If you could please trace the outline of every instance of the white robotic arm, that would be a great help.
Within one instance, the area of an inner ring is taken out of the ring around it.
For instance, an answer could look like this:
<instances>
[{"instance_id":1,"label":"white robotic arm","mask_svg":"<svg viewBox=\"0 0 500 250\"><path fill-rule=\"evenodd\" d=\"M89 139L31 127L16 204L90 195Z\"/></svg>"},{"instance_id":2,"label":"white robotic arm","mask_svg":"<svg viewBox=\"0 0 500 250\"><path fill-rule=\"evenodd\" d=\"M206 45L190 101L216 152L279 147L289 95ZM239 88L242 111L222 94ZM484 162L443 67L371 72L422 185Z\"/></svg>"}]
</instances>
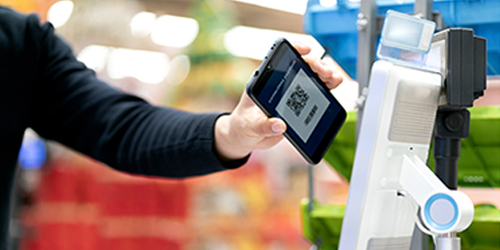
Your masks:
<instances>
[{"instance_id":1,"label":"white robotic arm","mask_svg":"<svg viewBox=\"0 0 500 250\"><path fill-rule=\"evenodd\" d=\"M426 165L419 157L403 155L403 159L400 178L400 183L405 192L413 198L420 208L418 216L417 224L422 231L433 236L437 250L454 249L460 249L460 239L455 236L455 232L460 232L468 228L472 221L474 213L474 207L472 202L468 196L462 192L454 190L449 190Z\"/></svg>"},{"instance_id":2,"label":"white robotic arm","mask_svg":"<svg viewBox=\"0 0 500 250\"><path fill-rule=\"evenodd\" d=\"M416 202L420 206L420 211L419 215L424 225L426 230L437 236L456 232L460 232L466 229L472 221L474 213L474 207L472 202L468 196L462 192L454 190L449 190L436 176L421 159L415 156L411 157L404 155L402 164L400 182L402 186L406 191Z\"/></svg>"}]
</instances>

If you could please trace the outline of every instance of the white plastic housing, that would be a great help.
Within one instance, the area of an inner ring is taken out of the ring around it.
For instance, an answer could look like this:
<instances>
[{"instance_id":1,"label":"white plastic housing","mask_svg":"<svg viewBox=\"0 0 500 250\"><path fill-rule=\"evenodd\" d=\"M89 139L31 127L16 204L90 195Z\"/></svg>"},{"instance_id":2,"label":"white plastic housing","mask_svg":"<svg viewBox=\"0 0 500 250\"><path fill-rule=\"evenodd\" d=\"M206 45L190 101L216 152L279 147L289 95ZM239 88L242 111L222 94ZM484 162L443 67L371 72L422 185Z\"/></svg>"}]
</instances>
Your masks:
<instances>
[{"instance_id":1,"label":"white plastic housing","mask_svg":"<svg viewBox=\"0 0 500 250\"><path fill-rule=\"evenodd\" d=\"M358 139L347 205L342 227L339 249L344 250L409 249L414 228L418 206L415 202L406 192L400 183L400 178L403 161L403 155L410 157L417 157L424 163L427 159L441 87L441 76L436 73L400 66L386 61L376 61L372 68L369 93L365 104L364 113Z\"/></svg>"}]
</instances>

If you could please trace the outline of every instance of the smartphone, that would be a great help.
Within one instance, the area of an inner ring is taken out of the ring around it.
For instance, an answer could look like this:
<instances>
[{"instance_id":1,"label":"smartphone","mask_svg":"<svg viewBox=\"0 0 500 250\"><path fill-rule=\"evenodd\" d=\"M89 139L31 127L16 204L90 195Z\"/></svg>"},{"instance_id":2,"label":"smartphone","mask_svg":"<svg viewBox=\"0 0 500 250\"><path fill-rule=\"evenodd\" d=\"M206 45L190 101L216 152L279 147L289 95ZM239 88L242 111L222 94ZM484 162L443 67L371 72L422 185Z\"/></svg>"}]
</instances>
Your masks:
<instances>
[{"instance_id":1,"label":"smartphone","mask_svg":"<svg viewBox=\"0 0 500 250\"><path fill-rule=\"evenodd\" d=\"M335 98L330 91L317 75L311 69L301 56L286 39L281 38L275 41L267 55L255 72L247 86L247 93L254 102L267 116L280 118L287 124L287 129L284 134L285 136L309 164L317 164L323 157L346 118L346 111Z\"/></svg>"}]
</instances>

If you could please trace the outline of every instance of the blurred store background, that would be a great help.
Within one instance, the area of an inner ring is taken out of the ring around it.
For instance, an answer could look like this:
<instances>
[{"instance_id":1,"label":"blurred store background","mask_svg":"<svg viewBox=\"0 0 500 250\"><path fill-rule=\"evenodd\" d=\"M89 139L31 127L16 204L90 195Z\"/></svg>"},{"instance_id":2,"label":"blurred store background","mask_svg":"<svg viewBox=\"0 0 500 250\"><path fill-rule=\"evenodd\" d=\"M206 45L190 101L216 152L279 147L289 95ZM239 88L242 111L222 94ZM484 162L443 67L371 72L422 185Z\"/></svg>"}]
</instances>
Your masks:
<instances>
[{"instance_id":1,"label":"blurred store background","mask_svg":"<svg viewBox=\"0 0 500 250\"><path fill-rule=\"evenodd\" d=\"M202 177L180 180L133 176L118 172L55 143L42 140L32 131L28 131L20 156L14 215L11 234L16 249L53 250L106 249L253 250L309 249L310 243L303 237L299 208L300 200L308 195L307 165L286 140L269 150L255 152L246 165L239 169ZM303 33L302 18L307 6L306 0L64 0L0 0L0 4L25 13L37 13L42 22L51 21L59 35L71 45L78 58L95 71L99 78L124 91L136 94L157 105L167 105L194 112L231 111L240 97L249 78L275 39L282 36L311 45L315 56L322 56L325 51L314 38ZM323 203L346 204L349 183L324 162L315 167L315 198ZM333 92L347 110L354 110L359 85L344 73L345 82ZM491 78L491 97L480 100L486 105L500 105L500 81ZM331 65L342 71L332 59L325 58ZM321 3L330 7L336 2L325 0ZM500 207L499 198L495 206Z\"/></svg>"},{"instance_id":2,"label":"blurred store background","mask_svg":"<svg viewBox=\"0 0 500 250\"><path fill-rule=\"evenodd\" d=\"M177 180L133 176L115 171L53 142L43 141L29 130L23 147L18 178L16 208L11 230L12 238L18 249L54 250L71 249L138 249L201 250L308 249L310 245L302 235L299 206L300 200L307 196L307 165L285 140L271 150L255 152L247 164L240 169L191 179ZM239 99L250 76L275 39L282 36L314 46L314 56L322 56L325 50L310 36L302 33L302 16L308 2L304 0L284 1L170 0L0 0L0 4L25 13L37 13L42 22L49 21L55 26L56 32L70 44L78 58L95 71L98 77L124 91L134 93L157 105L167 105L196 112L231 111ZM347 183L324 163L315 169L322 172L317 195L325 202L345 203L347 195ZM345 106L353 106L357 93L357 83L345 81L341 98Z\"/></svg>"}]
</instances>

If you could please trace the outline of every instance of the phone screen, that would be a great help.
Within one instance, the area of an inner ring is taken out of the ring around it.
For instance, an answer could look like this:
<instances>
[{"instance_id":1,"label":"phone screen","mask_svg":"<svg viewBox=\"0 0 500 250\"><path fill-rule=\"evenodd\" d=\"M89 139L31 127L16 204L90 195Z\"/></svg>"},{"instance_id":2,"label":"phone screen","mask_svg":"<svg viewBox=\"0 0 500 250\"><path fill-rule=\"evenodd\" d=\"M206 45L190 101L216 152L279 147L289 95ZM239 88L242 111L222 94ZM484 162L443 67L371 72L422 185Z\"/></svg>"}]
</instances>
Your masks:
<instances>
[{"instance_id":1,"label":"phone screen","mask_svg":"<svg viewBox=\"0 0 500 250\"><path fill-rule=\"evenodd\" d=\"M282 119L287 123L289 136L309 155L313 155L317 154L317 149L324 143L324 138L330 136L334 136L337 131L331 131L332 126L339 113L344 110L340 105L327 90L315 78L306 66L288 46L280 46L276 52L276 60L270 62L269 66L273 69L262 88L256 96L259 100L273 115Z\"/></svg>"}]
</instances>

